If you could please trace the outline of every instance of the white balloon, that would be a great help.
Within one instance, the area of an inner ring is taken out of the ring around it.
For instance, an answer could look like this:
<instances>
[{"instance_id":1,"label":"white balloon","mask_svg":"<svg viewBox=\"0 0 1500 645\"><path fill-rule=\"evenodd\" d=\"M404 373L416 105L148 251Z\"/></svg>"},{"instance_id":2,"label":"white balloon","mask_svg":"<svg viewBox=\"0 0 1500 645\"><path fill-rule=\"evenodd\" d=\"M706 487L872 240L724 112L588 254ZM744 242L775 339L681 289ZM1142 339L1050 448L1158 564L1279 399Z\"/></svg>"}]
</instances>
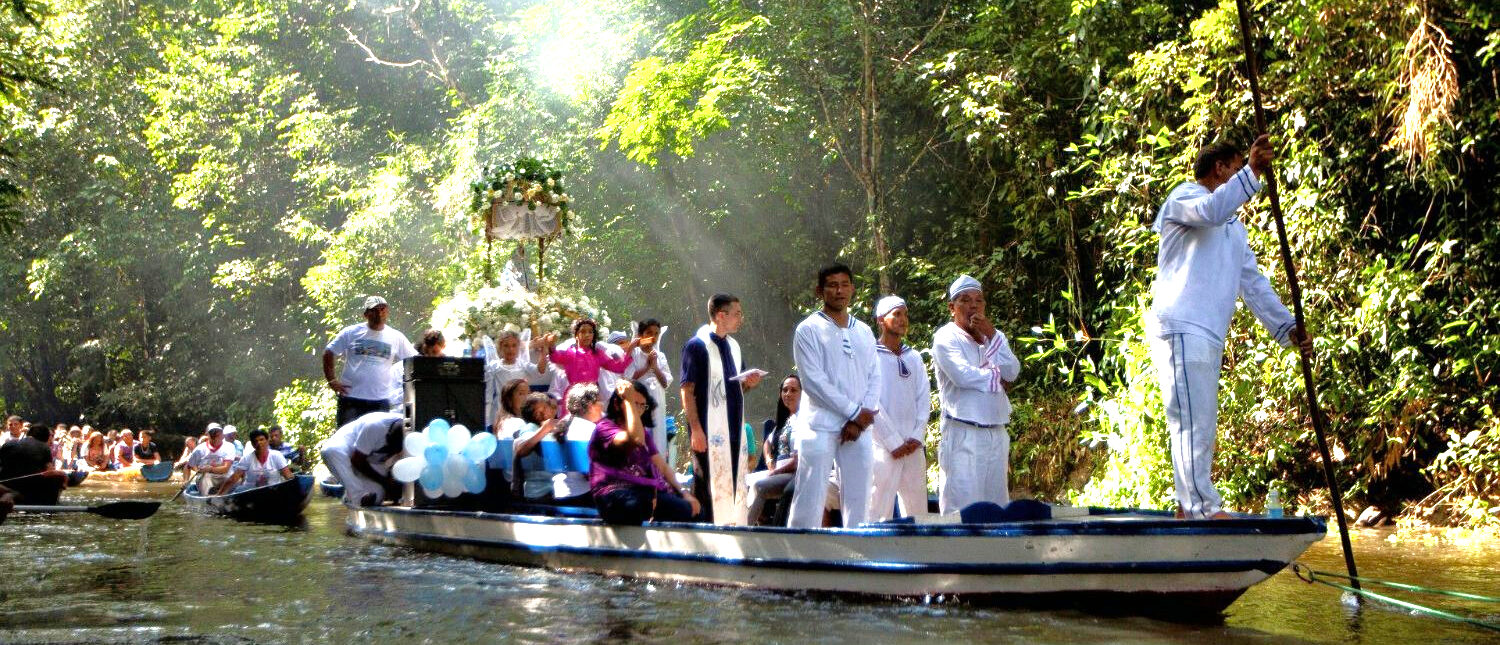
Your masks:
<instances>
[{"instance_id":1,"label":"white balloon","mask_svg":"<svg viewBox=\"0 0 1500 645\"><path fill-rule=\"evenodd\" d=\"M426 448L430 443L428 436L419 432L407 433L403 440L403 446L406 453L413 456L421 456Z\"/></svg>"},{"instance_id":2,"label":"white balloon","mask_svg":"<svg viewBox=\"0 0 1500 645\"><path fill-rule=\"evenodd\" d=\"M469 430L461 424L452 426L448 431L446 441L450 455L461 453L469 441L471 434Z\"/></svg>"},{"instance_id":3,"label":"white balloon","mask_svg":"<svg viewBox=\"0 0 1500 645\"><path fill-rule=\"evenodd\" d=\"M445 473L445 478L442 487L442 494L449 497L456 497L464 493L464 485L461 478L456 478Z\"/></svg>"},{"instance_id":4,"label":"white balloon","mask_svg":"<svg viewBox=\"0 0 1500 645\"><path fill-rule=\"evenodd\" d=\"M422 471L426 466L426 462L419 452L416 456L411 456L403 458L396 462L391 471L394 478L398 481L405 483L416 481L420 476Z\"/></svg>"},{"instance_id":5,"label":"white balloon","mask_svg":"<svg viewBox=\"0 0 1500 645\"><path fill-rule=\"evenodd\" d=\"M443 466L445 486L448 481L461 481L464 474L467 470L467 462L464 458L461 453L457 454L450 454Z\"/></svg>"}]
</instances>

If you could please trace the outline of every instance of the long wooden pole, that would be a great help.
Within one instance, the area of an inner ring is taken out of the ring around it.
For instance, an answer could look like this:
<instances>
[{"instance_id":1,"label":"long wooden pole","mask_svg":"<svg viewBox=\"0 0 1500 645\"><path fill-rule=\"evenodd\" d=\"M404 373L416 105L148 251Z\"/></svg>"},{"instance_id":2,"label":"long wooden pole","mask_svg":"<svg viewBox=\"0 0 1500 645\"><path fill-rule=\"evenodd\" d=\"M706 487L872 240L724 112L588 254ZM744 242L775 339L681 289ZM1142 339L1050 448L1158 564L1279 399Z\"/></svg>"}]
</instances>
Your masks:
<instances>
[{"instance_id":1,"label":"long wooden pole","mask_svg":"<svg viewBox=\"0 0 1500 645\"><path fill-rule=\"evenodd\" d=\"M1353 588L1360 589L1359 581L1342 500L1342 490L1338 484L1327 443L1322 412L1318 402L1312 365L1314 360L1310 349L1302 349L1299 343L1299 359L1309 411L1323 465L1324 474L1339 529L1345 563ZM1263 173L1279 241L1280 253L1287 278L1297 329L1306 331L1300 286L1290 249L1279 198L1275 168L1267 167ZM1246 72L1251 88L1257 128L1259 134L1266 134L1268 129L1258 81L1258 57L1251 33L1252 22L1247 0L1236 0L1246 64Z\"/></svg>"}]
</instances>

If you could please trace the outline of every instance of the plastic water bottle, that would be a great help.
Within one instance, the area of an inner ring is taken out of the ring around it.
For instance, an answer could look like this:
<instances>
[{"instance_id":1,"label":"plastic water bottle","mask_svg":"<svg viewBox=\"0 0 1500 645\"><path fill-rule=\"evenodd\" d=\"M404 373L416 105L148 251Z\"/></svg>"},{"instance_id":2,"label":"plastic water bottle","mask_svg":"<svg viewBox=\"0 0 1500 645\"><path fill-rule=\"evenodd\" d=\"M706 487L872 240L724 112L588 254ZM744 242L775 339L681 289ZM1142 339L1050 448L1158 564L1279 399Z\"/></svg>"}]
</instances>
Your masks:
<instances>
[{"instance_id":1,"label":"plastic water bottle","mask_svg":"<svg viewBox=\"0 0 1500 645\"><path fill-rule=\"evenodd\" d=\"M1273 518L1282 518L1284 515L1282 504L1280 497L1279 490L1272 486L1268 494L1266 504L1266 516Z\"/></svg>"}]
</instances>

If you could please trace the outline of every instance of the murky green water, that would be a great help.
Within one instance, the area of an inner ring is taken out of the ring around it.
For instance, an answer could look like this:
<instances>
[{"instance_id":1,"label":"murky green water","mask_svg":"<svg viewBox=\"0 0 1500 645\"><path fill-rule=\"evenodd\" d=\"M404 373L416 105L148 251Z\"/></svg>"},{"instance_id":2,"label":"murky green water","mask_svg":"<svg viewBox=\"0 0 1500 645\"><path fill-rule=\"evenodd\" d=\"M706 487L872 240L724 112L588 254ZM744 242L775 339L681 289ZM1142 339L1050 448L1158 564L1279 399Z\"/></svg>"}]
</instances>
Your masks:
<instances>
[{"instance_id":1,"label":"murky green water","mask_svg":"<svg viewBox=\"0 0 1500 645\"><path fill-rule=\"evenodd\" d=\"M1497 643L1500 634L1371 606L1357 612L1342 602L1336 590L1303 584L1286 571L1252 590L1230 608L1223 625L1188 626L1141 618L1107 618L1076 612L1017 611L949 605L850 602L721 589L654 584L499 565L375 545L344 534L344 508L320 496L309 509L305 526L291 528L255 525L192 515L177 502L147 521L113 521L89 515L13 517L0 528L0 642L53 643L149 642L380 643L596 642L745 643L1219 643ZM1500 550L1390 544L1381 531L1356 536L1362 574L1500 596ZM168 497L174 485L88 485L65 494L65 502ZM1318 569L1341 570L1336 536L1317 544L1303 559ZM1467 605L1497 620L1500 606Z\"/></svg>"}]
</instances>

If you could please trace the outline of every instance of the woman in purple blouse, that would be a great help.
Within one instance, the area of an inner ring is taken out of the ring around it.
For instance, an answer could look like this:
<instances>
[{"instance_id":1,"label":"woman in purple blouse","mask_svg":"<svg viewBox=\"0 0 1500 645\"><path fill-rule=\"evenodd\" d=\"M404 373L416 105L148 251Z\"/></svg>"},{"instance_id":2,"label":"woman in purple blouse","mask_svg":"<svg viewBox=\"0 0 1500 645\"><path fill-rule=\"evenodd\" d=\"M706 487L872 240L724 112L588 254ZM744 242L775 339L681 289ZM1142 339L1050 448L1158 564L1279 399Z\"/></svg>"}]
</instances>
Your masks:
<instances>
[{"instance_id":1,"label":"woman in purple blouse","mask_svg":"<svg viewBox=\"0 0 1500 645\"><path fill-rule=\"evenodd\" d=\"M700 510L699 502L679 486L662 456L658 453L644 420L649 418L654 405L644 385L638 382L621 380L605 409L605 417L598 422L589 445L590 468L590 488L601 518L607 523L639 525L647 521L674 522L690 521Z\"/></svg>"}]
</instances>

